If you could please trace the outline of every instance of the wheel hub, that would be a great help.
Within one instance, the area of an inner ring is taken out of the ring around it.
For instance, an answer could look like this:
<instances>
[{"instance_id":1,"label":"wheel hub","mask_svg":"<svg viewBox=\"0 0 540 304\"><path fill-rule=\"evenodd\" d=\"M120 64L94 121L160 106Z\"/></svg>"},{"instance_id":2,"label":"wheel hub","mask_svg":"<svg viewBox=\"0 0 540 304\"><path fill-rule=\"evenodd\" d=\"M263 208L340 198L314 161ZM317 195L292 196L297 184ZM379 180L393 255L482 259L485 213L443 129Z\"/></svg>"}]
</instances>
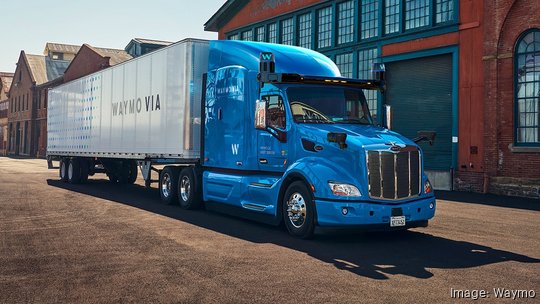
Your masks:
<instances>
[{"instance_id":1,"label":"wheel hub","mask_svg":"<svg viewBox=\"0 0 540 304\"><path fill-rule=\"evenodd\" d=\"M169 174L167 173L165 173L163 177L161 188L162 192L164 197L169 197L169 196L171 192L171 178Z\"/></svg>"},{"instance_id":2,"label":"wheel hub","mask_svg":"<svg viewBox=\"0 0 540 304\"><path fill-rule=\"evenodd\" d=\"M287 212L289 220L294 227L299 228L305 223L306 213L307 215L306 207L306 203L303 197L300 193L293 193L287 202Z\"/></svg>"},{"instance_id":3,"label":"wheel hub","mask_svg":"<svg viewBox=\"0 0 540 304\"><path fill-rule=\"evenodd\" d=\"M180 187L180 192L182 200L186 202L188 201L190 194L190 181L188 177L187 176L183 176L181 180Z\"/></svg>"},{"instance_id":4,"label":"wheel hub","mask_svg":"<svg viewBox=\"0 0 540 304\"><path fill-rule=\"evenodd\" d=\"M70 163L68 167L68 179L70 179L70 181L73 177L73 166L71 162Z\"/></svg>"}]
</instances>

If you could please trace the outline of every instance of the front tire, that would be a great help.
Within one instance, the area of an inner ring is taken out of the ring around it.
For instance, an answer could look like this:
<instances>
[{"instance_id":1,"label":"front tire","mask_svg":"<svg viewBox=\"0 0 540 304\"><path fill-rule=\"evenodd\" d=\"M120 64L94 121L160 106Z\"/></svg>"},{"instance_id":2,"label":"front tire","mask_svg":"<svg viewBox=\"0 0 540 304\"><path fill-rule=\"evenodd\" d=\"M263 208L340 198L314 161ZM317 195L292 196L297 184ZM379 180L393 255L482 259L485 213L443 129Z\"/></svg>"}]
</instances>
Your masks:
<instances>
[{"instance_id":1,"label":"front tire","mask_svg":"<svg viewBox=\"0 0 540 304\"><path fill-rule=\"evenodd\" d=\"M312 237L314 233L315 223L315 208L311 193L303 181L295 181L287 189L282 203L283 205L283 220L290 235L303 239L307 239Z\"/></svg>"},{"instance_id":2,"label":"front tire","mask_svg":"<svg viewBox=\"0 0 540 304\"><path fill-rule=\"evenodd\" d=\"M161 171L160 178L159 188L160 192L160 196L163 203L169 205L176 203L178 199L177 189L176 185L178 184L178 172L177 168L168 166Z\"/></svg>"},{"instance_id":3,"label":"front tire","mask_svg":"<svg viewBox=\"0 0 540 304\"><path fill-rule=\"evenodd\" d=\"M178 199L180 207L187 210L191 210L200 208L202 199L201 194L200 187L198 187L198 180L196 179L195 170L191 167L187 167L181 170L178 180Z\"/></svg>"}]
</instances>

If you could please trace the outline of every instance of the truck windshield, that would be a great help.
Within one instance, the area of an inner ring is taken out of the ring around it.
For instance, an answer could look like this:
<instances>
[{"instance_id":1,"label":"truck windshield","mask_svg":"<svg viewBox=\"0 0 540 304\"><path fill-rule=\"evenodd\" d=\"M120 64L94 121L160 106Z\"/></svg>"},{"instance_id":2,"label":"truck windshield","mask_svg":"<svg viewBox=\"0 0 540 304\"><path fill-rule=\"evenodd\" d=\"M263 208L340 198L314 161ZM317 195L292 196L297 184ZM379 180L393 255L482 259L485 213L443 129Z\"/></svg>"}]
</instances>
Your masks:
<instances>
[{"instance_id":1,"label":"truck windshield","mask_svg":"<svg viewBox=\"0 0 540 304\"><path fill-rule=\"evenodd\" d=\"M300 123L333 123L364 124L369 125L373 124L365 97L361 90L341 87L327 87L304 86L300 87L288 87L287 94L293 116L295 122Z\"/></svg>"}]
</instances>

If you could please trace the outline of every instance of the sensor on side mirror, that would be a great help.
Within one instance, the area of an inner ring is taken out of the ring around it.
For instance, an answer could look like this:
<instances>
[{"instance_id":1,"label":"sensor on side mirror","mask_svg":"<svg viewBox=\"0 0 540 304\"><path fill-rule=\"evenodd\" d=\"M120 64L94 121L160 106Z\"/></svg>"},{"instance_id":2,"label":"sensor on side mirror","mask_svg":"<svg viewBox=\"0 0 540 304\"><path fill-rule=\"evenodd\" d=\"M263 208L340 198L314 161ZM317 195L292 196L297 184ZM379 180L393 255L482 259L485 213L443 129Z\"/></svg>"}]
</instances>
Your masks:
<instances>
[{"instance_id":1,"label":"sensor on side mirror","mask_svg":"<svg viewBox=\"0 0 540 304\"><path fill-rule=\"evenodd\" d=\"M432 146L436 136L436 132L434 131L418 131L417 133L417 137L412 140L416 143L419 143L423 141L428 141L431 146Z\"/></svg>"}]
</instances>

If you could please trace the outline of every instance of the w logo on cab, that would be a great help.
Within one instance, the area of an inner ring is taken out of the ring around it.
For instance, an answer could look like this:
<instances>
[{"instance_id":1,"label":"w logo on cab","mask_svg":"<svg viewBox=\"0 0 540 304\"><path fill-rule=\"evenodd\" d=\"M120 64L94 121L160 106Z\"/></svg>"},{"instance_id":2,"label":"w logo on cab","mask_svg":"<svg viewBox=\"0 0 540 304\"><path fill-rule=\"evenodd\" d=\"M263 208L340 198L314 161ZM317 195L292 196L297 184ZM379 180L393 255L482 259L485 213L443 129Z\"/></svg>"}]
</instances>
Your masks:
<instances>
[{"instance_id":1,"label":"w logo on cab","mask_svg":"<svg viewBox=\"0 0 540 304\"><path fill-rule=\"evenodd\" d=\"M234 155L238 155L239 145L240 144L231 144L232 154Z\"/></svg>"}]
</instances>

